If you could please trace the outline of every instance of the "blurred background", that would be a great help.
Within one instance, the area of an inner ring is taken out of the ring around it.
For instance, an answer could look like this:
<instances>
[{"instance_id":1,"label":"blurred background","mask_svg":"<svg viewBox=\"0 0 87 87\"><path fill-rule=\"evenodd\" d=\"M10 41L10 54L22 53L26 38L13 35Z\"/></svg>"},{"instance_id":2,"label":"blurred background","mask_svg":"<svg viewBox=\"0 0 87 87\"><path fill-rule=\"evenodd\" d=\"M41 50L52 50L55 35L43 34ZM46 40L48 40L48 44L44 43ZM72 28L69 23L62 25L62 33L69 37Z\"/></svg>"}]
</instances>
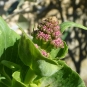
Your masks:
<instances>
[{"instance_id":1,"label":"blurred background","mask_svg":"<svg viewBox=\"0 0 87 87\"><path fill-rule=\"evenodd\" d=\"M68 21L72 21L83 25L87 27L87 0L0 0L0 16L2 16L7 23L9 27L15 31L19 34L21 34L21 32L18 28L17 24L19 24L24 30L27 34L31 34L34 28L35 29L36 29L38 22L42 19L46 17L52 16L56 16L58 18L60 25L63 22ZM81 77L84 81L87 87L87 31L77 28L68 28L64 33L64 39L67 43L69 48L68 54L66 56L64 60L68 65L69 66L78 73L79 73Z\"/></svg>"}]
</instances>

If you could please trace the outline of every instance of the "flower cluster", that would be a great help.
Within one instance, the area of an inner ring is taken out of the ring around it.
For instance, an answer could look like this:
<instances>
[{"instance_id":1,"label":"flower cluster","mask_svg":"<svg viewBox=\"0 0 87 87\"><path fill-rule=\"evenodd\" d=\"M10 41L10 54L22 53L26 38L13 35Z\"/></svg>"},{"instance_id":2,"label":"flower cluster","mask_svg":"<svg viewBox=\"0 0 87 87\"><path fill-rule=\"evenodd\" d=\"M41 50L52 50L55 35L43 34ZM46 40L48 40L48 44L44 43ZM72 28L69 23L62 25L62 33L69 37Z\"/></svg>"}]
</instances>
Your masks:
<instances>
[{"instance_id":1,"label":"flower cluster","mask_svg":"<svg viewBox=\"0 0 87 87\"><path fill-rule=\"evenodd\" d=\"M37 39L38 37L41 41L42 38L43 41L47 41L51 40L51 36L48 34L43 33L45 32L39 31L37 35Z\"/></svg>"},{"instance_id":2,"label":"flower cluster","mask_svg":"<svg viewBox=\"0 0 87 87\"><path fill-rule=\"evenodd\" d=\"M55 47L58 48L59 47L63 48L64 46L64 44L61 38L62 33L61 33L59 24L56 17L50 17L46 19L41 22L38 26L39 32L37 34L37 39L44 40L42 41L48 42L49 40L50 44L51 44Z\"/></svg>"},{"instance_id":3,"label":"flower cluster","mask_svg":"<svg viewBox=\"0 0 87 87\"><path fill-rule=\"evenodd\" d=\"M43 56L48 57L49 55L49 53L48 53L44 50L40 48L39 47L37 44L34 44L36 48L38 48Z\"/></svg>"}]
</instances>

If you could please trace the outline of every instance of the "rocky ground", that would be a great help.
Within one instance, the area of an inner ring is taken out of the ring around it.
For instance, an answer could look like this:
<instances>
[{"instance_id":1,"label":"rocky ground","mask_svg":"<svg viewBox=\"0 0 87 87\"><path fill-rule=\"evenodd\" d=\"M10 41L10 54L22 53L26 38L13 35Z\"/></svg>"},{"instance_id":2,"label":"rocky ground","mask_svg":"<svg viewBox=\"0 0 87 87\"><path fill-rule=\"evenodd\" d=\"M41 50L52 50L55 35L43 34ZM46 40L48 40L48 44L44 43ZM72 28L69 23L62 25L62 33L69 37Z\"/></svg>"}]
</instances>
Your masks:
<instances>
[{"instance_id":1,"label":"rocky ground","mask_svg":"<svg viewBox=\"0 0 87 87\"><path fill-rule=\"evenodd\" d=\"M0 15L5 19L9 26L10 27L18 33L20 34L21 32L22 31L18 30L18 28L16 24L16 23L18 19L19 15L16 14L15 16L11 17L11 14L10 16L6 16L5 13L5 12L9 6L7 4L7 7L5 7L1 6L0 9ZM87 87L87 58L86 58L82 61L81 66L81 70L80 75L81 77L84 81ZM74 70L75 70L75 68L74 64L71 59L71 57L70 59L69 57L65 59L66 63ZM49 17L49 15L55 13L53 14L57 14L58 11L54 9L47 14ZM26 18L31 15L27 13L28 14L24 14L24 15ZM27 4L23 7L26 8L27 7L29 3L28 2L24 3ZM24 31L29 32L27 30ZM3 1L2 4L4 4ZM25 9L28 10L30 9ZM58 16L60 16L59 14ZM7 17L8 19L6 19ZM1 3L0 2L0 4L1 4ZM72 9L71 8L71 10L72 10ZM17 10L16 11L17 13ZM31 17L32 17L33 16L31 16ZM9 17L10 17L11 18L9 18ZM60 21L61 23L61 20ZM72 44L72 46L73 46L73 45Z\"/></svg>"}]
</instances>

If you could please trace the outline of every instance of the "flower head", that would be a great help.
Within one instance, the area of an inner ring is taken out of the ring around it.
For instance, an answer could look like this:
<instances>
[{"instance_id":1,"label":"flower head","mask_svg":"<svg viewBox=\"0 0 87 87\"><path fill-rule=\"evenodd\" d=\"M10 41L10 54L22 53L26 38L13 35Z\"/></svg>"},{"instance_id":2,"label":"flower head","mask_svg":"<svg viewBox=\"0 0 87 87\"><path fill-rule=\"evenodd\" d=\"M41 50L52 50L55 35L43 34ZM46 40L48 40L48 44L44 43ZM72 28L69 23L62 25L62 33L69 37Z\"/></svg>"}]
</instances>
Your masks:
<instances>
[{"instance_id":1,"label":"flower head","mask_svg":"<svg viewBox=\"0 0 87 87\"><path fill-rule=\"evenodd\" d=\"M62 32L61 34L60 27L58 21L56 17L50 17L46 19L41 22L38 26L39 32L37 34L37 39L42 40L46 42L48 42L49 40L50 44L51 44L55 47L58 47L56 48L60 47L64 47L63 44L64 46L62 39L61 38Z\"/></svg>"},{"instance_id":2,"label":"flower head","mask_svg":"<svg viewBox=\"0 0 87 87\"><path fill-rule=\"evenodd\" d=\"M50 41L51 40L51 36L40 31L39 31L37 35L37 38L44 41Z\"/></svg>"}]
</instances>

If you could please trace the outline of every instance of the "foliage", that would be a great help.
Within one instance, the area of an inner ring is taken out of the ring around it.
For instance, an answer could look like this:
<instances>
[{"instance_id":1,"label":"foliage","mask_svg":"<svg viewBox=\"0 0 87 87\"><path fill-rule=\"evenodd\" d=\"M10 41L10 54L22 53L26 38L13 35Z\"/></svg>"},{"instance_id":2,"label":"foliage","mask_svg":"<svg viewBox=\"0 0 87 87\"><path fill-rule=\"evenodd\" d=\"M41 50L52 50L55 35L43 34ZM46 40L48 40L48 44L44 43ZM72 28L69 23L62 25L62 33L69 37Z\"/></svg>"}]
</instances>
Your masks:
<instances>
[{"instance_id":1,"label":"foliage","mask_svg":"<svg viewBox=\"0 0 87 87\"><path fill-rule=\"evenodd\" d=\"M63 41L64 44L63 47L59 47L57 48L52 45L48 45L48 43L43 43L43 45L39 44L38 46L34 45L40 43L41 41L34 37L31 39L21 28L22 34L23 32L22 36L19 35L9 28L3 19L0 16L0 87L37 87L85 87L85 85L83 81L78 74L69 67L66 64L63 60L60 59L64 58L68 51L68 47L66 43ZM67 28L72 26L73 24L75 27L79 27L82 28L86 30L87 28L81 25L71 22L65 22L61 24L60 25L61 32L62 32ZM46 45L50 46L49 48L50 50L46 49L48 48L43 46ZM47 51L47 55L42 54L42 49L44 49L44 53L46 54Z\"/></svg>"}]
</instances>

